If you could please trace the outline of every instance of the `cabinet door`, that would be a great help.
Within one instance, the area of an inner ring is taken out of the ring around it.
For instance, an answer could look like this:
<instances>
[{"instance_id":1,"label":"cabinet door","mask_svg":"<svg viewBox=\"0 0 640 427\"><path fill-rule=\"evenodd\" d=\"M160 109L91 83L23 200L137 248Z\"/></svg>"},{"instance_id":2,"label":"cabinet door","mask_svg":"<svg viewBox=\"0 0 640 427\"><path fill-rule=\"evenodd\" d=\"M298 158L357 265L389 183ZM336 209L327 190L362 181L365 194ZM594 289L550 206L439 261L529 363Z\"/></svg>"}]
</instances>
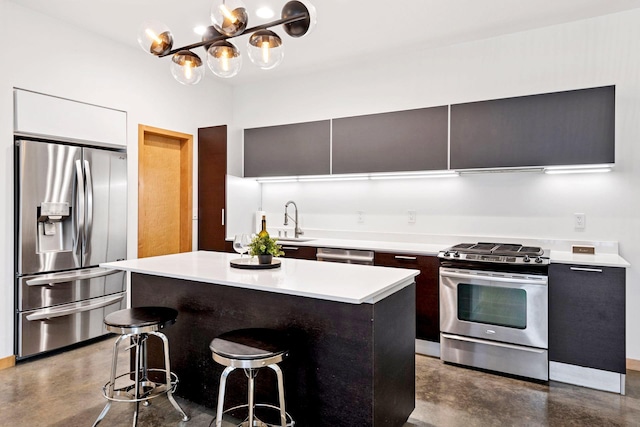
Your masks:
<instances>
[{"instance_id":1,"label":"cabinet door","mask_svg":"<svg viewBox=\"0 0 640 427\"><path fill-rule=\"evenodd\" d=\"M317 249L315 247L299 246L287 244L283 244L282 249L285 253L284 257L288 258L303 259L312 260L316 260L316 253Z\"/></svg>"},{"instance_id":2,"label":"cabinet door","mask_svg":"<svg viewBox=\"0 0 640 427\"><path fill-rule=\"evenodd\" d=\"M615 86L604 87L451 105L451 130L450 143L451 169L516 167L614 163Z\"/></svg>"},{"instance_id":3,"label":"cabinet door","mask_svg":"<svg viewBox=\"0 0 640 427\"><path fill-rule=\"evenodd\" d=\"M248 129L244 130L244 177L250 177L314 175L330 174L330 120L312 122Z\"/></svg>"},{"instance_id":4,"label":"cabinet door","mask_svg":"<svg viewBox=\"0 0 640 427\"><path fill-rule=\"evenodd\" d=\"M625 334L625 270L621 268L552 264L549 269L549 360L558 362L620 373L626 373Z\"/></svg>"},{"instance_id":5,"label":"cabinet door","mask_svg":"<svg viewBox=\"0 0 640 427\"><path fill-rule=\"evenodd\" d=\"M437 257L431 256L422 256L410 254L384 253L376 252L374 261L375 265L414 269L418 269L421 273L415 278L416 282L416 338L437 342L439 341L439 295L438 291L439 275L439 261Z\"/></svg>"},{"instance_id":6,"label":"cabinet door","mask_svg":"<svg viewBox=\"0 0 640 427\"><path fill-rule=\"evenodd\" d=\"M447 142L448 110L446 106L436 107L336 119L332 123L332 170L333 174L351 173L388 172L432 170L446 170L448 151Z\"/></svg>"},{"instance_id":7,"label":"cabinet door","mask_svg":"<svg viewBox=\"0 0 640 427\"><path fill-rule=\"evenodd\" d=\"M226 251L225 219L223 216L225 211L226 195L227 134L227 126L217 126L198 129L198 250L207 250Z\"/></svg>"}]
</instances>

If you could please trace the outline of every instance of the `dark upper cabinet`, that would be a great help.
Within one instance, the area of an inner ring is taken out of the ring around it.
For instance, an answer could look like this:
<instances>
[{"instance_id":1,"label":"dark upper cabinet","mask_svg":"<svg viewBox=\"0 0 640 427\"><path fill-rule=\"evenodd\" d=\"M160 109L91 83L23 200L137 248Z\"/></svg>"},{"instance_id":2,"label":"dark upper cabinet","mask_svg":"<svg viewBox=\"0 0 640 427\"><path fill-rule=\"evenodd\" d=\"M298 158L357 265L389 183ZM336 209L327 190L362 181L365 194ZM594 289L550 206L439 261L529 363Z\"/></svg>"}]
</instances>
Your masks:
<instances>
[{"instance_id":1,"label":"dark upper cabinet","mask_svg":"<svg viewBox=\"0 0 640 427\"><path fill-rule=\"evenodd\" d=\"M332 170L333 174L435 170L447 170L447 138L448 106L436 107L344 118L334 119L332 123Z\"/></svg>"},{"instance_id":2,"label":"dark upper cabinet","mask_svg":"<svg viewBox=\"0 0 640 427\"><path fill-rule=\"evenodd\" d=\"M615 86L602 87L536 95L452 105L450 122L450 169L495 168L610 163L614 163L614 146Z\"/></svg>"},{"instance_id":3,"label":"dark upper cabinet","mask_svg":"<svg viewBox=\"0 0 640 427\"><path fill-rule=\"evenodd\" d=\"M244 129L244 177L252 177L311 175L325 175L330 173L330 120L248 129Z\"/></svg>"}]
</instances>

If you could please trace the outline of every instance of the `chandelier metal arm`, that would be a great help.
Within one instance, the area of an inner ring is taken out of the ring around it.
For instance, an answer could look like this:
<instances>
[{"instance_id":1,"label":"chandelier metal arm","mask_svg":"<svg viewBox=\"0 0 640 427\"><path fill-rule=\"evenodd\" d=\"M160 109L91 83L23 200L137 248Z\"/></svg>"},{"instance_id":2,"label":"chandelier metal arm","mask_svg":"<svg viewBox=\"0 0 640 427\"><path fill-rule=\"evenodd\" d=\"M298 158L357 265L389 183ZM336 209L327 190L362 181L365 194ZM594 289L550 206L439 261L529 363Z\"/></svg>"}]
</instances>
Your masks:
<instances>
[{"instance_id":1,"label":"chandelier metal arm","mask_svg":"<svg viewBox=\"0 0 640 427\"><path fill-rule=\"evenodd\" d=\"M247 34L250 34L257 31L267 29L275 26L287 24L304 20L309 18L309 13L302 13L302 14L290 17L285 19L281 19L246 29L240 34L232 36L221 35L208 40L199 42L174 49L157 57L165 57L176 53L182 50L191 50L203 46L211 44L217 41L225 40Z\"/></svg>"}]
</instances>

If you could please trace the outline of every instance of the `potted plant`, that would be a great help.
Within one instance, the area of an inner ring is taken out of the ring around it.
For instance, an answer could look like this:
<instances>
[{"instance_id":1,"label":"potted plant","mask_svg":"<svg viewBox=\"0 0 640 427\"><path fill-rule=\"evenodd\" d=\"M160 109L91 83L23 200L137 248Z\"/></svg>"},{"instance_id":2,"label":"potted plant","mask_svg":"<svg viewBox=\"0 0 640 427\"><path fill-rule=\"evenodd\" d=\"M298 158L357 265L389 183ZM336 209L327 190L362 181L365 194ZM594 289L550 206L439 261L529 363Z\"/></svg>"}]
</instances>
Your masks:
<instances>
[{"instance_id":1,"label":"potted plant","mask_svg":"<svg viewBox=\"0 0 640 427\"><path fill-rule=\"evenodd\" d=\"M268 235L260 237L258 234L252 240L249 246L249 252L251 256L258 256L259 264L270 264L273 257L278 257L285 254L284 253L281 246L276 243L276 239L271 239Z\"/></svg>"}]
</instances>

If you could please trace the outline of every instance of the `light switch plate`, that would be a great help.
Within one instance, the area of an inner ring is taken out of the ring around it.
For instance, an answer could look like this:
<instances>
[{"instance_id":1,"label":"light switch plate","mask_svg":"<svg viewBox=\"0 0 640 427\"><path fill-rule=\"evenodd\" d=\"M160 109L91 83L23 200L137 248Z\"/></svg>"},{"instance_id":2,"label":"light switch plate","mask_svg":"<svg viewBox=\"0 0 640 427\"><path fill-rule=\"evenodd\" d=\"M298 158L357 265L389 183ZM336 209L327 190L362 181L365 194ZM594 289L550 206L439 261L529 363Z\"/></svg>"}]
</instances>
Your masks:
<instances>
[{"instance_id":1,"label":"light switch plate","mask_svg":"<svg viewBox=\"0 0 640 427\"><path fill-rule=\"evenodd\" d=\"M586 215L583 213L574 213L574 226L575 230L581 230L579 231L585 230L586 226Z\"/></svg>"}]
</instances>

